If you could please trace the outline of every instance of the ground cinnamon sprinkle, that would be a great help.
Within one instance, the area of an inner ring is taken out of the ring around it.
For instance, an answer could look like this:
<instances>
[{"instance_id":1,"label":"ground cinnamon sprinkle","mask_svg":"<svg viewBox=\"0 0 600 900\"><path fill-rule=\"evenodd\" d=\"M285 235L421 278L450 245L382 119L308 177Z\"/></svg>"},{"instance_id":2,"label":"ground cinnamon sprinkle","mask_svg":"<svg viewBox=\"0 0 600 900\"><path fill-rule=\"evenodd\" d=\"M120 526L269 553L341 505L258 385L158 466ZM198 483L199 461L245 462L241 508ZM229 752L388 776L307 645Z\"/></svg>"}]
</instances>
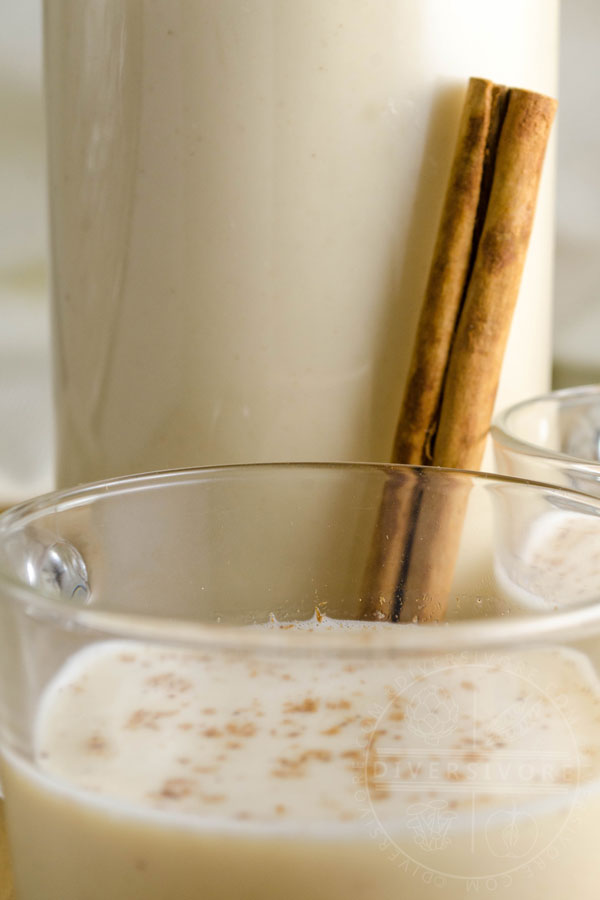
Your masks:
<instances>
[{"instance_id":1,"label":"ground cinnamon sprinkle","mask_svg":"<svg viewBox=\"0 0 600 900\"><path fill-rule=\"evenodd\" d=\"M215 727L211 727L200 732L204 737L213 738L218 738L223 736L223 732Z\"/></svg>"},{"instance_id":2,"label":"ground cinnamon sprinkle","mask_svg":"<svg viewBox=\"0 0 600 900\"><path fill-rule=\"evenodd\" d=\"M305 700L299 703L287 702L284 707L284 712L289 713L309 713L316 712L319 707L319 700L309 697L308 696Z\"/></svg>"},{"instance_id":3,"label":"ground cinnamon sprinkle","mask_svg":"<svg viewBox=\"0 0 600 900\"><path fill-rule=\"evenodd\" d=\"M225 794L202 794L201 797L202 801L208 804L216 804L223 803L227 798Z\"/></svg>"},{"instance_id":4,"label":"ground cinnamon sprinkle","mask_svg":"<svg viewBox=\"0 0 600 900\"><path fill-rule=\"evenodd\" d=\"M325 705L329 709L339 709L341 710L350 709L352 705L348 700L343 698L333 701L327 701Z\"/></svg>"},{"instance_id":5,"label":"ground cinnamon sprinkle","mask_svg":"<svg viewBox=\"0 0 600 900\"><path fill-rule=\"evenodd\" d=\"M161 719L168 718L176 715L178 710L163 710L137 709L130 717L126 724L126 728L130 729L145 728L153 730L158 730L160 726L159 723Z\"/></svg>"},{"instance_id":6,"label":"ground cinnamon sprinkle","mask_svg":"<svg viewBox=\"0 0 600 900\"><path fill-rule=\"evenodd\" d=\"M464 753L462 758L466 762L477 762L485 760L485 756L483 753L476 751L469 751Z\"/></svg>"},{"instance_id":7,"label":"ground cinnamon sprinkle","mask_svg":"<svg viewBox=\"0 0 600 900\"><path fill-rule=\"evenodd\" d=\"M169 799L178 800L190 796L195 785L192 780L181 778L172 778L165 781L160 790L160 796Z\"/></svg>"},{"instance_id":8,"label":"ground cinnamon sprinkle","mask_svg":"<svg viewBox=\"0 0 600 900\"><path fill-rule=\"evenodd\" d=\"M92 734L85 745L86 749L91 753L96 754L103 754L108 750L109 745L106 739L101 734Z\"/></svg>"},{"instance_id":9,"label":"ground cinnamon sprinkle","mask_svg":"<svg viewBox=\"0 0 600 900\"><path fill-rule=\"evenodd\" d=\"M323 735L329 736L333 736L339 734L342 729L347 727L357 720L358 715L348 717L336 724L320 732Z\"/></svg>"},{"instance_id":10,"label":"ground cinnamon sprinkle","mask_svg":"<svg viewBox=\"0 0 600 900\"><path fill-rule=\"evenodd\" d=\"M233 722L229 722L226 727L227 732L234 735L242 737L253 737L256 731L256 726L251 722L247 722L240 724Z\"/></svg>"},{"instance_id":11,"label":"ground cinnamon sprinkle","mask_svg":"<svg viewBox=\"0 0 600 900\"><path fill-rule=\"evenodd\" d=\"M357 749L350 749L352 750L347 750L340 753L340 758L347 758L351 759L355 761L360 761L364 759L364 751Z\"/></svg>"},{"instance_id":12,"label":"ground cinnamon sprinkle","mask_svg":"<svg viewBox=\"0 0 600 900\"><path fill-rule=\"evenodd\" d=\"M280 768L272 770L272 774L276 777L281 778L290 778L301 777L305 775L308 762L315 761L326 763L331 760L332 756L330 751L323 749L310 749L303 752L295 758L279 758L277 762Z\"/></svg>"},{"instance_id":13,"label":"ground cinnamon sprinkle","mask_svg":"<svg viewBox=\"0 0 600 900\"><path fill-rule=\"evenodd\" d=\"M145 681L148 687L164 687L166 690L178 693L183 693L191 690L193 686L191 682L173 672L165 672L149 678Z\"/></svg>"}]
</instances>

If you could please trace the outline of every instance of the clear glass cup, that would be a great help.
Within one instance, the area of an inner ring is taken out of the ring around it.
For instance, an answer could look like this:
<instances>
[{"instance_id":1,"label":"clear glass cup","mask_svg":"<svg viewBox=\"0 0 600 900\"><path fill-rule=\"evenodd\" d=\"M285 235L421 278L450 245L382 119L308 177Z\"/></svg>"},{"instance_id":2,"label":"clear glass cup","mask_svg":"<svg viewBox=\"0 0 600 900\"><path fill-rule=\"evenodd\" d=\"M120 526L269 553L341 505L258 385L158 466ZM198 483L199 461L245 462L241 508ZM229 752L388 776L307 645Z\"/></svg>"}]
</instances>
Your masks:
<instances>
[{"instance_id":1,"label":"clear glass cup","mask_svg":"<svg viewBox=\"0 0 600 900\"><path fill-rule=\"evenodd\" d=\"M192 898L266 900L374 900L463 898L473 890L512 900L536 897L595 900L600 871L596 837L600 823L600 577L588 550L600 541L600 500L547 486L458 471L358 465L276 465L175 471L117 480L36 499L0 517L0 741L7 820L19 900L188 900ZM445 623L381 622L374 558L389 562L390 539L409 505L411 526L396 558L400 583L416 548L416 522L431 522L429 567L442 557L431 513L459 500L462 520ZM576 546L564 542L565 529L579 538Z\"/></svg>"},{"instance_id":2,"label":"clear glass cup","mask_svg":"<svg viewBox=\"0 0 600 900\"><path fill-rule=\"evenodd\" d=\"M559 390L524 401L505 410L496 417L491 429L497 469L503 474L546 482L600 496L600 385L587 385Z\"/></svg>"}]
</instances>

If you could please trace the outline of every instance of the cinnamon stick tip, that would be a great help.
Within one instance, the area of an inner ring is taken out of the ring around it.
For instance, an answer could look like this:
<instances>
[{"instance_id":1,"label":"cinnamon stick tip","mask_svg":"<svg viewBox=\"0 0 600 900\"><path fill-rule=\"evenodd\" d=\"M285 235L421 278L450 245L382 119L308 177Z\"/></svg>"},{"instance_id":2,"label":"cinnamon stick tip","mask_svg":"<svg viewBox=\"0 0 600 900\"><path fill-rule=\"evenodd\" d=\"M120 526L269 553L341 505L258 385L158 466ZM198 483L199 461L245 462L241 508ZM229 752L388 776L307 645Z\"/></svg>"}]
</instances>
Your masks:
<instances>
[{"instance_id":1,"label":"cinnamon stick tip","mask_svg":"<svg viewBox=\"0 0 600 900\"><path fill-rule=\"evenodd\" d=\"M468 83L468 89L483 89L492 91L497 94L502 94L506 93L517 98L538 106L539 110L543 113L545 111L554 115L558 106L558 100L553 96L526 88L507 86L503 84L493 82L489 79L478 77L470 77Z\"/></svg>"}]
</instances>

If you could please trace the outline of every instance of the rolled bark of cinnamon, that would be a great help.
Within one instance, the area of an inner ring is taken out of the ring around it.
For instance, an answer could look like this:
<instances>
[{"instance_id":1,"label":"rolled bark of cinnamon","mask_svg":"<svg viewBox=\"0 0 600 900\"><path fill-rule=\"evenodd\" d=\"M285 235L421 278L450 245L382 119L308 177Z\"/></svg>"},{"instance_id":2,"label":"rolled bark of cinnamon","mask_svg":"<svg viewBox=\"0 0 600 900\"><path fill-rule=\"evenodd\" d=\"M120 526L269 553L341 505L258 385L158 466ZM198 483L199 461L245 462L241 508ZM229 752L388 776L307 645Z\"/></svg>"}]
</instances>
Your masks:
<instances>
[{"instance_id":1,"label":"rolled bark of cinnamon","mask_svg":"<svg viewBox=\"0 0 600 900\"><path fill-rule=\"evenodd\" d=\"M493 180L482 232L453 342L443 389L443 397L434 445L433 461L435 465L476 469L480 465L492 415L506 345L518 294L533 222L539 185L547 143L556 108L556 100L523 90L511 89L508 93L508 103L497 146Z\"/></svg>"},{"instance_id":2,"label":"rolled bark of cinnamon","mask_svg":"<svg viewBox=\"0 0 600 900\"><path fill-rule=\"evenodd\" d=\"M531 232L546 147L557 104L554 99L525 90L504 88L482 79L470 79L456 149L395 440L392 461L469 469L479 469L490 423L504 355ZM468 495L464 488L422 508L419 489L412 490L409 511L398 507L398 495L391 486L385 490L374 541L380 540L382 522L395 522L389 540L390 550L384 566L374 569L372 556L367 578L370 598L377 597L377 609L386 608L390 619L440 620L445 613Z\"/></svg>"},{"instance_id":3,"label":"rolled bark of cinnamon","mask_svg":"<svg viewBox=\"0 0 600 900\"><path fill-rule=\"evenodd\" d=\"M482 187L486 181L484 170L491 159L489 148L490 136L498 126L496 112L504 90L483 79L473 78L469 81L461 119L455 152L432 260L394 443L392 461L413 464L432 463L433 441L452 341L464 297L473 255L474 244L482 209Z\"/></svg>"}]
</instances>

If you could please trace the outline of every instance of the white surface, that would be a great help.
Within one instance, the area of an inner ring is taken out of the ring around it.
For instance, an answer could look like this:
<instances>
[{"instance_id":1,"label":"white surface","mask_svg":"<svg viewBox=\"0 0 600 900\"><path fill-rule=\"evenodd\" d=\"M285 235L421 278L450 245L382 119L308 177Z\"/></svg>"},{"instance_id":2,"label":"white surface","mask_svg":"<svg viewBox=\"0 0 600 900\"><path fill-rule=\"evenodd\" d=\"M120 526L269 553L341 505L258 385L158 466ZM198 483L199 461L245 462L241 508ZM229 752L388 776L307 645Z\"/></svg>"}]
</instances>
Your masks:
<instances>
[{"instance_id":1,"label":"white surface","mask_svg":"<svg viewBox=\"0 0 600 900\"><path fill-rule=\"evenodd\" d=\"M52 483L52 454L47 304L46 230L43 108L41 90L41 18L38 0L14 0L0 7L0 120L2 127L0 152L0 323L0 506L49 489Z\"/></svg>"},{"instance_id":2,"label":"white surface","mask_svg":"<svg viewBox=\"0 0 600 900\"><path fill-rule=\"evenodd\" d=\"M597 0L562 0L561 95L559 143L558 232L556 270L555 345L555 361L566 371L586 370L585 379L600 380L600 351L597 344L600 331L600 201L600 118L597 113L600 103L600 5Z\"/></svg>"}]
</instances>

